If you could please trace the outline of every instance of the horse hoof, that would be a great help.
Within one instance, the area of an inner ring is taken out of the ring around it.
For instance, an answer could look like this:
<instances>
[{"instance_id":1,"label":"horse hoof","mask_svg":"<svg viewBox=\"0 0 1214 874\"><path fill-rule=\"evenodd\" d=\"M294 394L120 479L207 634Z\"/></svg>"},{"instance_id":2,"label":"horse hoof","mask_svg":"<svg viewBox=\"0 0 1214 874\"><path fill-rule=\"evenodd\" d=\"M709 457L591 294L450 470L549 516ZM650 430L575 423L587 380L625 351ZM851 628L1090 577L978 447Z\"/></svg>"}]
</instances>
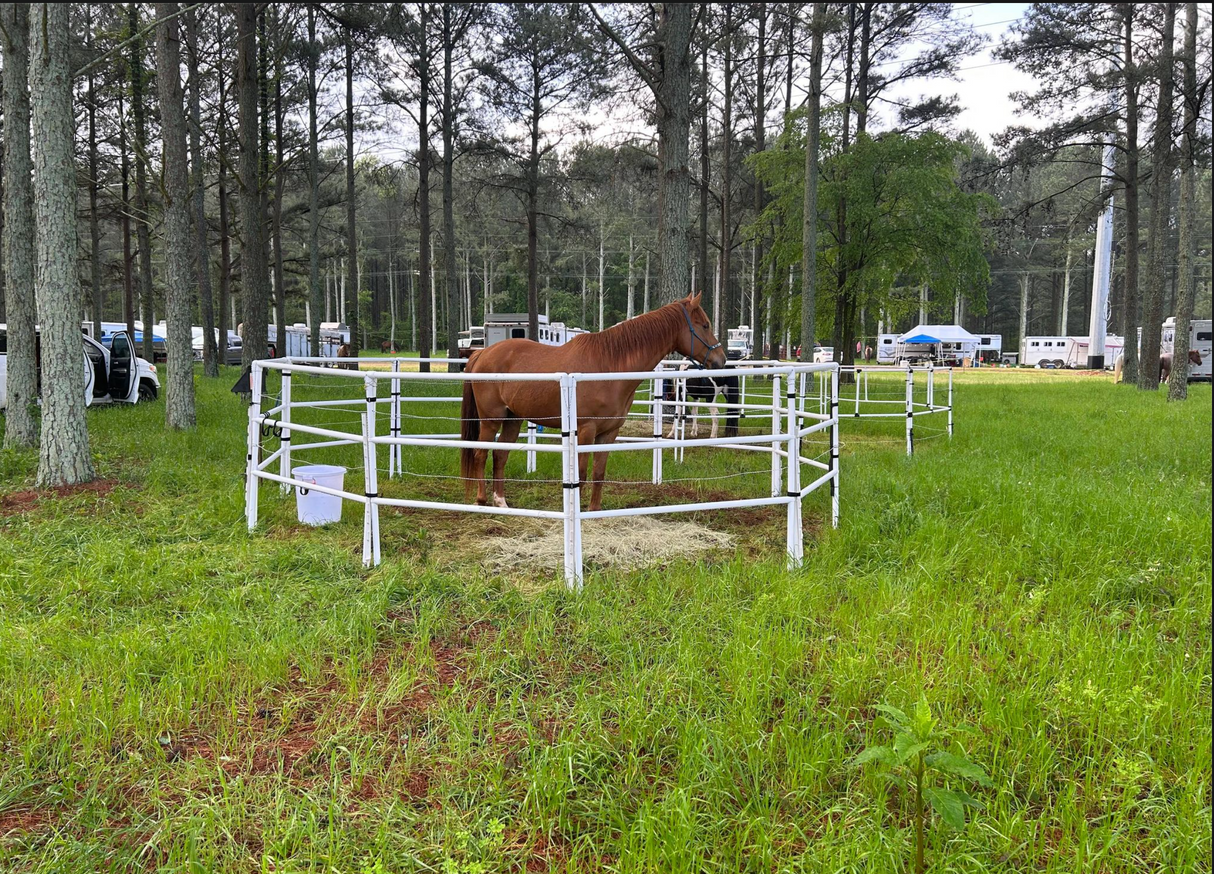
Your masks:
<instances>
[{"instance_id":1,"label":"horse hoof","mask_svg":"<svg viewBox=\"0 0 1214 874\"><path fill-rule=\"evenodd\" d=\"M493 502L495 507L502 508L508 508L508 504L504 496L494 495Z\"/></svg>"},{"instance_id":2,"label":"horse hoof","mask_svg":"<svg viewBox=\"0 0 1214 874\"><path fill-rule=\"evenodd\" d=\"M479 506L487 506L489 501L485 498L478 497L475 502Z\"/></svg>"}]
</instances>

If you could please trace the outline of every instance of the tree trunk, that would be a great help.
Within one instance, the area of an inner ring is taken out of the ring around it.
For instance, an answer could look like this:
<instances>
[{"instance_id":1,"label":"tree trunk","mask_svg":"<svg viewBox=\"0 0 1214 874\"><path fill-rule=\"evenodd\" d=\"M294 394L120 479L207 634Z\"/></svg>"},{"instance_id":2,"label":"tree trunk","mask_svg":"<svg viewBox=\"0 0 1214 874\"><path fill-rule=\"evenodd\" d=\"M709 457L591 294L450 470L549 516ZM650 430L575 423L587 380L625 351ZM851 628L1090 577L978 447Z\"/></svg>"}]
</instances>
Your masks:
<instances>
[{"instance_id":1,"label":"tree trunk","mask_svg":"<svg viewBox=\"0 0 1214 874\"><path fill-rule=\"evenodd\" d=\"M734 82L732 52L733 23L732 18L733 3L725 3L725 14L723 74L722 159L721 224L721 293L724 318L717 327L719 331L724 331L732 324L739 324L744 317L741 302L736 299L733 291L731 261L733 241L731 211L732 189L732 110Z\"/></svg>"},{"instance_id":2,"label":"tree trunk","mask_svg":"<svg viewBox=\"0 0 1214 874\"><path fill-rule=\"evenodd\" d=\"M216 340L214 304L211 282L208 231L205 209L205 163L201 146L201 77L197 9L188 9L184 15L188 62L190 130L190 152L193 175L195 250L195 264L203 331L203 369L206 376L216 378L219 374L218 348Z\"/></svg>"},{"instance_id":3,"label":"tree trunk","mask_svg":"<svg viewBox=\"0 0 1214 874\"><path fill-rule=\"evenodd\" d=\"M662 72L655 92L659 166L658 217L659 270L659 303L666 304L686 295L689 278L690 246L689 231L690 171L689 167L691 38L693 3L662 3L659 12L659 29L662 34Z\"/></svg>"},{"instance_id":4,"label":"tree trunk","mask_svg":"<svg viewBox=\"0 0 1214 874\"><path fill-rule=\"evenodd\" d=\"M421 326L419 333L419 357L426 359L432 356L433 290L432 253L432 236L430 214L430 194L429 95L431 74L428 36L429 4L422 3L419 8L421 34L418 40L419 106L418 116L419 136L418 166L419 170L418 200L419 204L419 235L418 320ZM423 360L419 365L421 372L430 372L430 364Z\"/></svg>"},{"instance_id":5,"label":"tree trunk","mask_svg":"<svg viewBox=\"0 0 1214 874\"><path fill-rule=\"evenodd\" d=\"M217 192L219 215L220 257L220 281L218 305L218 357L221 363L227 365L228 333L235 318L229 319L231 296L231 240L227 180L228 157L227 142L227 79L223 68L224 48L224 25L221 12L217 17L219 100L218 113L217 148L218 177Z\"/></svg>"},{"instance_id":6,"label":"tree trunk","mask_svg":"<svg viewBox=\"0 0 1214 874\"><path fill-rule=\"evenodd\" d=\"M451 23L452 5L445 2L442 6L443 53L443 122L442 126L443 148L443 225L447 307L447 354L449 358L459 358L458 344L460 303L458 277L458 270L453 203L453 170L454 156L453 141L454 125L453 114L454 110L452 93L453 83L452 57L455 37ZM451 364L448 369L459 369L459 365Z\"/></svg>"},{"instance_id":7,"label":"tree trunk","mask_svg":"<svg viewBox=\"0 0 1214 874\"><path fill-rule=\"evenodd\" d=\"M145 77L143 68L144 42L142 37L136 37L129 46L129 58L132 86L132 107L135 128L133 141L136 184L134 211L139 260L138 271L138 284L141 318L143 325L142 338L142 356L149 361L154 361L154 312L150 233L150 217L147 190L147 157L146 114L144 100ZM138 34L141 29L137 2L128 6L128 26L131 34Z\"/></svg>"},{"instance_id":8,"label":"tree trunk","mask_svg":"<svg viewBox=\"0 0 1214 874\"><path fill-rule=\"evenodd\" d=\"M709 16L706 10L702 15L701 31L700 134L700 162L701 168L699 216L700 232L699 260L700 264L699 274L701 290L707 286L709 281L709 192L711 172L711 159L709 137L709 89L708 42ZM723 324L720 313L714 311L711 316L719 328ZM645 311L649 310L649 303L646 296Z\"/></svg>"},{"instance_id":9,"label":"tree trunk","mask_svg":"<svg viewBox=\"0 0 1214 874\"><path fill-rule=\"evenodd\" d=\"M819 168L820 116L822 85L823 32L825 17L825 3L815 3L811 25L811 64L808 101L809 105L805 173L805 198L803 214L803 239L800 361L812 362L815 339L817 273L816 268L816 252L818 213L817 195Z\"/></svg>"},{"instance_id":10,"label":"tree trunk","mask_svg":"<svg viewBox=\"0 0 1214 874\"><path fill-rule=\"evenodd\" d=\"M88 146L89 177L88 182L89 205L91 305L94 337L101 338L104 303L104 290L101 280L100 249L100 234L98 210L98 178L99 174L97 138L95 81L94 68L90 67L87 78ZM86 3L86 38L91 59L93 53L94 31L92 16L93 6Z\"/></svg>"},{"instance_id":11,"label":"tree trunk","mask_svg":"<svg viewBox=\"0 0 1214 874\"><path fill-rule=\"evenodd\" d=\"M353 304L348 314L352 350L356 356L360 348L359 330L361 317L359 301L360 293L358 270L358 251L356 231L356 208L354 134L353 67L353 32L347 25L344 32L345 42L346 103L345 122L346 146L346 174L347 240L349 283L352 289Z\"/></svg>"},{"instance_id":12,"label":"tree trunk","mask_svg":"<svg viewBox=\"0 0 1214 874\"><path fill-rule=\"evenodd\" d=\"M1062 301L1059 317L1059 336L1067 336L1069 308L1070 304L1070 283L1072 259L1072 245L1068 235L1066 243Z\"/></svg>"},{"instance_id":13,"label":"tree trunk","mask_svg":"<svg viewBox=\"0 0 1214 874\"><path fill-rule=\"evenodd\" d=\"M769 323L766 315L761 276L764 253L764 245L762 225L758 218L762 215L764 203L764 189L762 183L756 176L753 181L753 203L756 227L752 249L751 281L752 295L752 308L755 331L760 340L758 345L762 356L764 334L770 337ZM753 110L754 118L755 154L765 150L765 118L767 107L766 87L767 45L767 3L757 3L758 29L757 49L758 53L755 78L755 98Z\"/></svg>"},{"instance_id":14,"label":"tree trunk","mask_svg":"<svg viewBox=\"0 0 1214 874\"><path fill-rule=\"evenodd\" d=\"M1184 27L1182 96L1184 107L1181 152L1180 196L1178 209L1179 239L1178 285L1173 350L1173 362L1168 391L1168 400L1183 400L1187 398L1191 323L1195 298L1195 279L1194 270L1196 255L1194 227L1196 191L1195 172L1195 158L1198 141L1197 122L1201 102L1196 79L1196 38L1198 26L1197 3L1185 3L1186 17Z\"/></svg>"},{"instance_id":15,"label":"tree trunk","mask_svg":"<svg viewBox=\"0 0 1214 874\"><path fill-rule=\"evenodd\" d=\"M645 251L645 261L643 287L643 311L647 313L650 309L650 281L649 258L649 252ZM714 311L714 319L717 317Z\"/></svg>"},{"instance_id":16,"label":"tree trunk","mask_svg":"<svg viewBox=\"0 0 1214 874\"><path fill-rule=\"evenodd\" d=\"M537 262L538 226L539 126L541 115L540 90L542 84L539 67L533 67L531 99L532 107L530 122L530 145L526 175L527 197L527 279L528 337L534 341L538 341L538 291L537 282L538 266Z\"/></svg>"},{"instance_id":17,"label":"tree trunk","mask_svg":"<svg viewBox=\"0 0 1214 874\"><path fill-rule=\"evenodd\" d=\"M41 487L77 484L94 479L85 416L85 381L81 363L81 312L80 287L76 273L76 182L72 101L70 8L65 4L33 3L29 17L29 78L32 112L32 153L36 250L35 296L38 303L41 336L42 424L37 484Z\"/></svg>"},{"instance_id":18,"label":"tree trunk","mask_svg":"<svg viewBox=\"0 0 1214 874\"><path fill-rule=\"evenodd\" d=\"M38 443L37 396L38 390L35 325L38 317L34 278L34 223L31 181L29 65L29 42L32 26L29 3L3 3L0 7L4 36L0 43L3 50L2 91L4 127L3 146L3 256L6 278L7 355L7 401L4 441L4 448L31 448ZM72 361L78 372L79 354ZM40 15L44 4L38 5Z\"/></svg>"},{"instance_id":19,"label":"tree trunk","mask_svg":"<svg viewBox=\"0 0 1214 874\"><path fill-rule=\"evenodd\" d=\"M316 12L314 4L308 4L307 11L308 45L307 50L309 140L308 145L309 191L309 298L316 317L310 326L310 347L314 355L320 355L320 314L328 310L327 295L322 298L323 291L320 279L319 235L320 231L318 129L318 93L316 76L320 50L316 36Z\"/></svg>"},{"instance_id":20,"label":"tree trunk","mask_svg":"<svg viewBox=\"0 0 1214 874\"><path fill-rule=\"evenodd\" d=\"M626 318L630 319L634 317L635 313L634 309L635 269L634 242L633 236L629 234L629 241L627 280Z\"/></svg>"},{"instance_id":21,"label":"tree trunk","mask_svg":"<svg viewBox=\"0 0 1214 874\"><path fill-rule=\"evenodd\" d=\"M598 331L603 331L605 326L604 321L605 289L605 235L602 220L600 226L599 272L598 293Z\"/></svg>"},{"instance_id":22,"label":"tree trunk","mask_svg":"<svg viewBox=\"0 0 1214 874\"><path fill-rule=\"evenodd\" d=\"M284 188L284 150L283 137L284 115L282 95L282 85L283 77L279 5L271 5L272 31L276 47L274 66L274 126L275 160L273 169L274 185L274 200L272 210L272 248L278 346L278 355L287 355L286 291L284 277L282 234L282 204Z\"/></svg>"},{"instance_id":23,"label":"tree trunk","mask_svg":"<svg viewBox=\"0 0 1214 874\"><path fill-rule=\"evenodd\" d=\"M180 76L181 56L177 2L156 3L156 73L162 133L164 187L164 247L166 291L166 425L172 429L191 429L196 426L191 328L194 284L191 269L190 205L186 143L186 122Z\"/></svg>"},{"instance_id":24,"label":"tree trunk","mask_svg":"<svg viewBox=\"0 0 1214 874\"><path fill-rule=\"evenodd\" d=\"M1121 8L1124 26L1123 59L1126 140L1125 157L1125 261L1122 304L1122 323L1125 342L1123 353L1122 379L1124 384L1137 384L1139 366L1136 337L1139 320L1139 300L1138 285L1140 236L1139 231L1139 180L1138 117L1138 73L1133 61L1135 3L1122 3Z\"/></svg>"},{"instance_id":25,"label":"tree trunk","mask_svg":"<svg viewBox=\"0 0 1214 874\"><path fill-rule=\"evenodd\" d=\"M1143 327L1138 386L1141 390L1157 391L1159 385L1160 367L1160 341L1164 284L1167 271L1166 261L1170 255L1168 243L1168 221L1172 155L1173 91L1173 50L1175 3L1164 3L1163 35L1159 64L1159 96L1152 143L1151 210L1148 249L1147 286L1143 306ZM1126 345L1132 344L1134 338L1126 336Z\"/></svg>"},{"instance_id":26,"label":"tree trunk","mask_svg":"<svg viewBox=\"0 0 1214 874\"><path fill-rule=\"evenodd\" d=\"M121 221L123 248L123 312L128 336L133 339L135 335L135 296L133 274L133 261L130 218L132 207L130 195L130 160L127 145L126 124L123 95L127 83L124 75L123 88L118 94L119 140L122 208L121 213ZM123 70L127 70L126 65L122 65Z\"/></svg>"},{"instance_id":27,"label":"tree trunk","mask_svg":"<svg viewBox=\"0 0 1214 874\"><path fill-rule=\"evenodd\" d=\"M258 122L259 87L257 67L256 13L257 3L239 3L237 7L237 70L236 83L239 107L239 163L241 215L242 335L243 344L242 362L245 367L250 367L253 361L267 357L267 298L263 217L260 187L260 160Z\"/></svg>"}]
</instances>

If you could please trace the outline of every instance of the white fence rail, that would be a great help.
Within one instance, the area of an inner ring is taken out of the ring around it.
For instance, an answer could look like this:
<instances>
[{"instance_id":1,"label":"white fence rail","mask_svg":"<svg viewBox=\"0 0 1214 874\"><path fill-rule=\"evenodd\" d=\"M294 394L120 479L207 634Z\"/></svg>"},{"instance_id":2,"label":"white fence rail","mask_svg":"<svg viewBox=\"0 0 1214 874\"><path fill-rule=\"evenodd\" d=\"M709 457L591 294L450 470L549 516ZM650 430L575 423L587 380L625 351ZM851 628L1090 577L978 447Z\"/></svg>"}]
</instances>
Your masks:
<instances>
[{"instance_id":1,"label":"white fence rail","mask_svg":"<svg viewBox=\"0 0 1214 874\"><path fill-rule=\"evenodd\" d=\"M260 481L279 483L285 493L299 486L364 505L363 565L378 565L381 559L379 507L398 507L561 520L564 532L564 577L569 588L580 588L583 579L582 520L777 505L786 506L786 548L789 567L799 566L804 555L802 503L807 494L829 485L832 527L839 521L839 365L831 364L772 363L745 367L745 378L769 380L772 395L746 398L743 378L739 401L714 405L764 427L762 433L701 438L686 436L686 416L710 405L688 399L687 381L706 378L725 379L742 375L740 370L661 370L630 373L525 373L491 374L436 371L425 373L401 370L402 359L361 359L359 363L385 369L357 370L333 364L333 359L283 358L253 362L249 411L245 501L248 530L257 528ZM583 511L578 456L598 452L651 452L651 483L663 484L665 454L681 461L687 447L715 447L770 455L771 485L770 496ZM389 478L404 474L403 447L497 449L517 449L526 453L528 474L536 472L538 453L560 454L562 510L503 507L381 495L378 459L381 447L387 447ZM551 382L560 388L560 434L528 427L523 445L462 439L458 426L454 433L408 433L406 423L422 417L458 421L458 416L410 415L406 409L461 401L461 397L414 395L402 392L402 383L510 382ZM578 388L601 381L639 380L632 416L652 422L651 436L620 436L614 444L578 446ZM307 450L361 445L363 478L361 491L328 488L292 478L292 460ZM321 377L362 390L357 397L296 400L292 395L292 378ZM332 426L295 421L293 412L306 409L347 412L343 421ZM262 396L265 372L278 370L282 383L277 399ZM826 432L826 449L816 457L803 454L805 437ZM804 388L817 383L830 397L815 410L805 402ZM261 443L265 435L279 438L279 448L263 457ZM380 433L378 409L387 404L387 433ZM358 430L340 428L351 421L357 412ZM665 434L667 423L679 423L672 437ZM388 397L380 397L380 382L388 382ZM801 478L804 467L813 474L806 485ZM448 359L426 359L434 364L447 365Z\"/></svg>"}]
</instances>

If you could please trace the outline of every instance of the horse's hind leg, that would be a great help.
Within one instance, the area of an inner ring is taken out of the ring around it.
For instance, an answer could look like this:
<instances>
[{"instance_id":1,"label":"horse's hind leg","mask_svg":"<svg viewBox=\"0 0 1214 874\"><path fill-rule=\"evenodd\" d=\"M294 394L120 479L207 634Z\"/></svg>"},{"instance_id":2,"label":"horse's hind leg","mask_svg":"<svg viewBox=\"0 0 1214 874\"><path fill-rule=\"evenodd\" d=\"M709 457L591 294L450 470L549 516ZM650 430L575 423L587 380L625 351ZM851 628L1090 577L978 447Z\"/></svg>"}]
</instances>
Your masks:
<instances>
[{"instance_id":1,"label":"horse's hind leg","mask_svg":"<svg viewBox=\"0 0 1214 874\"><path fill-rule=\"evenodd\" d=\"M495 506L503 508L508 506L504 494L504 473L510 450L493 450L493 502ZM515 442L519 435L523 422L521 418L509 418L503 424L497 443L502 444L510 444Z\"/></svg>"},{"instance_id":2,"label":"horse's hind leg","mask_svg":"<svg viewBox=\"0 0 1214 874\"><path fill-rule=\"evenodd\" d=\"M486 470L489 450L480 448L474 450L473 463L476 474L477 492L476 503L480 505L486 505L488 501L486 481ZM501 425L500 420L484 418L480 422L479 434L477 439L482 442L493 442Z\"/></svg>"},{"instance_id":3,"label":"horse's hind leg","mask_svg":"<svg viewBox=\"0 0 1214 874\"><path fill-rule=\"evenodd\" d=\"M608 452L604 451L594 453L593 482L588 510L593 511L601 509L601 497L608 457ZM615 430L598 435L594 441L596 445L602 445L614 442L619 430L618 426Z\"/></svg>"}]
</instances>

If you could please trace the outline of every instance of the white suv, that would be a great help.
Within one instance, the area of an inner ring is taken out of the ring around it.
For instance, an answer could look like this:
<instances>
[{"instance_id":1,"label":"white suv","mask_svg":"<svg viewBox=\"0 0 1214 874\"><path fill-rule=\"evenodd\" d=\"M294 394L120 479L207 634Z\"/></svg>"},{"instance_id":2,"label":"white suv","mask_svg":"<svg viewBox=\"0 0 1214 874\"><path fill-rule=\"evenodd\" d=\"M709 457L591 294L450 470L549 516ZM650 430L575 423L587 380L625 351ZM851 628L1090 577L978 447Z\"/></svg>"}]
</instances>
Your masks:
<instances>
[{"instance_id":1,"label":"white suv","mask_svg":"<svg viewBox=\"0 0 1214 874\"><path fill-rule=\"evenodd\" d=\"M153 401L158 397L160 386L155 365L134 355L134 346L125 330L114 333L109 349L82 333L82 365L84 369L86 405L116 402L131 403ZM6 389L7 339L6 326L0 323L0 410L6 406L7 393Z\"/></svg>"}]
</instances>

